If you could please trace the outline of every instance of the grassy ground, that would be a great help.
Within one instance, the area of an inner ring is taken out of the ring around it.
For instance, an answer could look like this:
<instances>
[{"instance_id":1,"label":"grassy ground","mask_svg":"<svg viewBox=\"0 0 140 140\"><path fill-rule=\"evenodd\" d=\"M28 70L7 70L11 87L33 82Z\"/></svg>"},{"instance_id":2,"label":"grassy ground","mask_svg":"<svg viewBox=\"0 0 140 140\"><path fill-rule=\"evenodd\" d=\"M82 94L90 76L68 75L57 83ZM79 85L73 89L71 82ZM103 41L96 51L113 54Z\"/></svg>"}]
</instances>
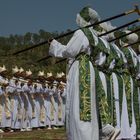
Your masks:
<instances>
[{"instance_id":1,"label":"grassy ground","mask_svg":"<svg viewBox=\"0 0 140 140\"><path fill-rule=\"evenodd\" d=\"M55 130L46 130L48 129L40 130L34 130L30 132L16 132L0 133L0 140L66 140L66 138L65 129L63 128Z\"/></svg>"}]
</instances>

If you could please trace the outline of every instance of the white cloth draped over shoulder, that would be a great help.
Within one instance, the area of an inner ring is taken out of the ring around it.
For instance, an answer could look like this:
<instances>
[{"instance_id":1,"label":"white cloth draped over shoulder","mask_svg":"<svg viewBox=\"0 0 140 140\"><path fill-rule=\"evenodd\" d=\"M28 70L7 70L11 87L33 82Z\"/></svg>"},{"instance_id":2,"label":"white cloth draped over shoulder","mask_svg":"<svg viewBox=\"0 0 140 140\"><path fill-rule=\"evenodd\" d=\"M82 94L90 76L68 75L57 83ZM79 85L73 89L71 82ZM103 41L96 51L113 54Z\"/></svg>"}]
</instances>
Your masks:
<instances>
[{"instance_id":1,"label":"white cloth draped over shoulder","mask_svg":"<svg viewBox=\"0 0 140 140\"><path fill-rule=\"evenodd\" d=\"M91 78L90 81L91 101L91 122L85 122L80 120L79 111L79 61L75 60L72 65L68 73L66 91L67 89L66 95L66 118L67 132L68 140L99 140L99 130L98 123L96 106L95 81L95 73L94 68L91 62L89 62L90 66L90 74ZM50 46L49 54L55 57L71 58L75 58L79 53L83 52L90 55L91 52L88 39L85 35L81 30L77 30L74 34L73 36L66 46L63 45L54 39L51 43ZM93 35L95 40L95 44L99 43L98 42L98 39L94 34L92 29L92 33Z\"/></svg>"}]
</instances>

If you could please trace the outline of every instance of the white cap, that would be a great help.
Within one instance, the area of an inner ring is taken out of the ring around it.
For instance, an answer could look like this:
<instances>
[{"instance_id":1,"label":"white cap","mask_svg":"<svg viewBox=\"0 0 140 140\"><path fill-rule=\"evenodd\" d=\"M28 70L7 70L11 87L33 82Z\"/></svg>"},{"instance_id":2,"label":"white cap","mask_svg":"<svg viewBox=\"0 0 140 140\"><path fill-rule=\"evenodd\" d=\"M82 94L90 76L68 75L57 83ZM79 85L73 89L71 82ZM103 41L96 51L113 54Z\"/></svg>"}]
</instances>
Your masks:
<instances>
[{"instance_id":1,"label":"white cap","mask_svg":"<svg viewBox=\"0 0 140 140\"><path fill-rule=\"evenodd\" d=\"M51 72L49 73L47 73L47 78L53 76Z\"/></svg>"},{"instance_id":2,"label":"white cap","mask_svg":"<svg viewBox=\"0 0 140 140\"><path fill-rule=\"evenodd\" d=\"M82 27L92 24L96 22L100 21L100 18L97 12L91 8L87 6L85 7L80 11L81 12L77 14L77 16L76 21L79 26Z\"/></svg>"},{"instance_id":3,"label":"white cap","mask_svg":"<svg viewBox=\"0 0 140 140\"><path fill-rule=\"evenodd\" d=\"M3 67L0 67L0 72L2 72L6 70L6 68L4 64Z\"/></svg>"},{"instance_id":4,"label":"white cap","mask_svg":"<svg viewBox=\"0 0 140 140\"><path fill-rule=\"evenodd\" d=\"M27 76L32 75L32 73L30 69L27 71L26 70L26 74Z\"/></svg>"},{"instance_id":5,"label":"white cap","mask_svg":"<svg viewBox=\"0 0 140 140\"><path fill-rule=\"evenodd\" d=\"M12 68L12 70L13 74L19 72L19 70L17 66L14 67L16 68Z\"/></svg>"},{"instance_id":6,"label":"white cap","mask_svg":"<svg viewBox=\"0 0 140 140\"><path fill-rule=\"evenodd\" d=\"M56 78L61 78L62 77L61 73L57 73Z\"/></svg>"},{"instance_id":7,"label":"white cap","mask_svg":"<svg viewBox=\"0 0 140 140\"><path fill-rule=\"evenodd\" d=\"M24 71L24 70L21 66L19 70L20 73Z\"/></svg>"},{"instance_id":8,"label":"white cap","mask_svg":"<svg viewBox=\"0 0 140 140\"><path fill-rule=\"evenodd\" d=\"M138 38L138 35L135 33L131 33L133 34L127 35L125 38L127 39L122 41L123 40L119 39L119 43L121 46L125 46L129 44L137 42ZM122 31L125 32L126 34L132 32L129 30L124 30L126 31Z\"/></svg>"},{"instance_id":9,"label":"white cap","mask_svg":"<svg viewBox=\"0 0 140 140\"><path fill-rule=\"evenodd\" d=\"M39 71L38 74L38 76L44 76L44 74L45 76L44 71Z\"/></svg>"},{"instance_id":10,"label":"white cap","mask_svg":"<svg viewBox=\"0 0 140 140\"><path fill-rule=\"evenodd\" d=\"M110 22L104 22L99 25L106 31L109 31L115 29L117 27L112 26Z\"/></svg>"},{"instance_id":11,"label":"white cap","mask_svg":"<svg viewBox=\"0 0 140 140\"><path fill-rule=\"evenodd\" d=\"M116 28L117 27L112 26L110 22L103 22L105 23L101 23L100 25L103 29L104 30L100 33L104 33L107 32ZM102 37L106 38L106 40L112 39L115 38L114 33L115 32L110 33Z\"/></svg>"},{"instance_id":12,"label":"white cap","mask_svg":"<svg viewBox=\"0 0 140 140\"><path fill-rule=\"evenodd\" d=\"M132 43L134 43L138 41L138 35L136 33L132 33L132 34L126 36L126 39L129 41L127 42L131 44ZM126 30L125 33L130 33L132 31Z\"/></svg>"},{"instance_id":13,"label":"white cap","mask_svg":"<svg viewBox=\"0 0 140 140\"><path fill-rule=\"evenodd\" d=\"M64 74L62 71L61 76L65 76L65 72Z\"/></svg>"}]
</instances>

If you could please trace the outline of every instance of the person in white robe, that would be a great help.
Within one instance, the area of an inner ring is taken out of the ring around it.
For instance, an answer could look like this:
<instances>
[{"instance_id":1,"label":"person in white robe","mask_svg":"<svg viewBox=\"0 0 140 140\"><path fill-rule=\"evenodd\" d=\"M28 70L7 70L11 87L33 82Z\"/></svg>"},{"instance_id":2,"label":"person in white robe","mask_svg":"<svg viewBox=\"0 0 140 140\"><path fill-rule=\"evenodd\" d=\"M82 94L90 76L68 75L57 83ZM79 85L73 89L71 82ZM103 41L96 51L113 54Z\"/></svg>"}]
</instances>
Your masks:
<instances>
[{"instance_id":1,"label":"person in white robe","mask_svg":"<svg viewBox=\"0 0 140 140\"><path fill-rule=\"evenodd\" d=\"M51 114L51 110L53 109L52 106L51 102L52 104L51 99L51 93L50 95L51 91L51 85L49 84L51 84L48 80L44 83L47 83L45 85L46 87L44 91L45 106L46 108L46 121L47 129L52 129L52 122L51 117L52 119ZM48 76L49 72L48 74L47 72L47 78Z\"/></svg>"},{"instance_id":2,"label":"person in white robe","mask_svg":"<svg viewBox=\"0 0 140 140\"><path fill-rule=\"evenodd\" d=\"M59 107L60 105L59 110L58 119L59 117L58 121L59 119L58 124L60 126L64 126L65 124L65 111L66 97L66 91L65 86L66 88L66 83L65 83L62 81L60 81L59 85L58 89L59 88L58 96L59 100Z\"/></svg>"},{"instance_id":3,"label":"person in white robe","mask_svg":"<svg viewBox=\"0 0 140 140\"><path fill-rule=\"evenodd\" d=\"M49 89L48 90L48 97L47 95L49 107L48 113L50 114L48 114L51 122L51 128L56 129L57 129L58 115L58 104L57 100L58 102L57 97L57 85L58 81L57 83L53 78L52 84L51 82Z\"/></svg>"},{"instance_id":4,"label":"person in white robe","mask_svg":"<svg viewBox=\"0 0 140 140\"><path fill-rule=\"evenodd\" d=\"M73 58L75 60L72 64L69 70L67 78L67 84L66 91L67 89L66 110L66 116L67 134L68 140L99 140L100 138L105 140L114 139L115 139L113 134L115 133L115 128L108 124L102 129L102 136L100 135L99 137L99 128L98 119L97 106L95 78L95 69L93 65L90 60L90 55L95 53L97 52L92 52L92 47L87 37L81 29L80 31L80 29L75 32L73 36L66 46L53 39L54 40L49 40L50 44L49 54L55 57ZM92 23L99 21L99 17L96 11L95 11L88 7L86 7L81 10L80 14L77 15L77 22L79 23L80 27L83 27ZM92 27L89 30L93 40L92 45L95 47L97 47L99 40ZM83 90L83 92L80 91Z\"/></svg>"},{"instance_id":5,"label":"person in white robe","mask_svg":"<svg viewBox=\"0 0 140 140\"><path fill-rule=\"evenodd\" d=\"M23 129L23 120L25 116L25 112L24 107L25 106L24 103L25 98L24 95L23 87L26 81L22 78L20 78L19 81L19 86L18 90L20 103L20 105L19 114L20 112L19 116L20 114L21 127L20 131L25 131L25 129Z\"/></svg>"},{"instance_id":6,"label":"person in white robe","mask_svg":"<svg viewBox=\"0 0 140 140\"><path fill-rule=\"evenodd\" d=\"M4 131L5 126L3 126L3 123L5 119L4 118L4 103L3 99L4 93L0 85L0 133L3 133ZM1 80L1 76L0 78Z\"/></svg>"},{"instance_id":7,"label":"person in white robe","mask_svg":"<svg viewBox=\"0 0 140 140\"><path fill-rule=\"evenodd\" d=\"M31 81L27 81L29 82L23 86L23 89L26 99L25 98L26 102L25 105L26 103L25 114L23 125L23 128L27 131L31 131L32 127L31 123L32 117L32 107L30 102L31 98L31 97L30 93L31 95L33 91L32 86L32 82Z\"/></svg>"},{"instance_id":8,"label":"person in white robe","mask_svg":"<svg viewBox=\"0 0 140 140\"><path fill-rule=\"evenodd\" d=\"M37 93L36 89L37 91L37 83L34 82L33 84L33 88L34 92L32 94L32 105L33 103L32 111L33 115L32 113L32 120L31 121L33 130L34 129L38 129L39 127L39 115L38 111L39 113L37 106L37 99L35 98L38 98Z\"/></svg>"},{"instance_id":9,"label":"person in white robe","mask_svg":"<svg viewBox=\"0 0 140 140\"><path fill-rule=\"evenodd\" d=\"M43 115L45 120L44 121L44 126L45 124L44 128L48 127L48 119L49 119L47 111L48 111L47 103L47 99L48 95L47 97L48 89L48 84L46 80L42 83L42 94L43 98L42 96L43 100L44 104L43 103L44 110L41 111L44 111L42 115Z\"/></svg>"},{"instance_id":10,"label":"person in white robe","mask_svg":"<svg viewBox=\"0 0 140 140\"><path fill-rule=\"evenodd\" d=\"M18 114L18 111L19 107L18 109L19 103L18 97L17 93L18 95L17 90L18 84L18 80L15 80L12 84L10 81L10 86L14 87L13 88L13 93L11 93L11 104L12 118L12 124L11 125L12 129L16 130L15 131L20 129L21 128L20 124L19 120L20 121Z\"/></svg>"},{"instance_id":11,"label":"person in white robe","mask_svg":"<svg viewBox=\"0 0 140 140\"><path fill-rule=\"evenodd\" d=\"M121 129L121 120L122 106L122 102L123 94L125 94L125 92L123 92L123 88L125 88L122 76L123 68L125 64L126 66L127 61L123 53L114 42L113 42L109 44L110 46L110 53L107 57L107 65L105 62L107 69L106 76L109 75L109 80L107 84L108 84L108 86L110 81L110 86L109 86L110 90L111 91L107 93L108 97L109 106L111 111L112 117L111 116L113 126L117 129ZM113 30L111 29L116 28L111 25L111 23L105 23L102 25L106 31ZM115 38L114 34L112 33L102 37L106 39L106 40L110 40L114 38ZM117 139L120 139L120 136L118 136Z\"/></svg>"},{"instance_id":12,"label":"person in white robe","mask_svg":"<svg viewBox=\"0 0 140 140\"><path fill-rule=\"evenodd\" d=\"M5 128L4 129L4 131L9 131L11 130L10 126L11 128L11 121L12 117L11 112L11 107L9 97L7 90L7 89L9 85L9 80L6 78L7 72L5 65L2 66L4 67L0 67L0 75L1 75L0 77L1 89L3 93L2 100L2 104L4 104L0 107L2 107L1 110L2 108L1 112L2 110L1 127Z\"/></svg>"},{"instance_id":13,"label":"person in white robe","mask_svg":"<svg viewBox=\"0 0 140 140\"><path fill-rule=\"evenodd\" d=\"M137 115L134 114L138 111L134 110L137 109L136 105L139 102L135 100L138 94L135 79L136 81L136 76L135 76L137 69L136 71L137 63L138 61L137 56L131 47L127 47L129 48L122 48L122 50L124 54L127 61L126 69L123 75L124 85L125 83L124 88L122 106L122 108L121 113L122 111L121 118L121 131L120 138L129 139L136 139L136 123L138 119L137 120ZM121 41L120 42L122 46L122 47L129 44L136 42L138 40L138 36L134 33L132 34L127 36L125 40ZM125 32L127 33L131 31L126 30ZM135 103L136 102L137 102L136 104Z\"/></svg>"},{"instance_id":14,"label":"person in white robe","mask_svg":"<svg viewBox=\"0 0 140 140\"><path fill-rule=\"evenodd\" d=\"M62 81L61 79L60 83L62 87L61 91L62 105L62 121L64 125L66 122L65 108L66 104L66 76L62 71L61 75L62 77Z\"/></svg>"}]
</instances>

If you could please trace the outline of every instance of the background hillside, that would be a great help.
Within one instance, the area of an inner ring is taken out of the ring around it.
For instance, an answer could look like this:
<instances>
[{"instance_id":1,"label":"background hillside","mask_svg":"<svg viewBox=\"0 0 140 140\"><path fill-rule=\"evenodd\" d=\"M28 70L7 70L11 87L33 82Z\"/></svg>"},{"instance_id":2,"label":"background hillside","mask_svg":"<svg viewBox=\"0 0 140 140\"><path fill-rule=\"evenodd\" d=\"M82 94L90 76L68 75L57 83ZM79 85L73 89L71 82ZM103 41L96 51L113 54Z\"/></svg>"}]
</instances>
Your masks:
<instances>
[{"instance_id":1,"label":"background hillside","mask_svg":"<svg viewBox=\"0 0 140 140\"><path fill-rule=\"evenodd\" d=\"M36 75L40 69L45 71L45 73L52 71L54 73L63 71L64 72L65 72L66 66L66 62L61 63L57 64L54 65L55 62L59 60L60 59L51 58L46 60L39 63L36 61L48 55L48 51L49 47L48 45L44 45L20 54L16 56L13 56L12 53L17 52L15 51L21 50L30 46L46 40L51 37L55 37L70 31L71 30L68 30L65 32L58 33L57 31L52 33L50 33L41 29L38 33L32 33L28 32L24 35L12 35L12 34L7 37L0 37L0 65L1 65L5 64L6 68L10 71L8 72L11 73L11 68L15 66L15 65L23 67L26 70L31 69L31 71ZM67 44L67 43L71 37L70 35L59 40L62 44ZM133 30L140 27L137 26L134 26L129 29ZM138 45L139 44L133 46L133 48L137 51ZM119 36L122 34L118 33L117 36ZM136 33L139 34L140 37L140 33Z\"/></svg>"}]
</instances>

